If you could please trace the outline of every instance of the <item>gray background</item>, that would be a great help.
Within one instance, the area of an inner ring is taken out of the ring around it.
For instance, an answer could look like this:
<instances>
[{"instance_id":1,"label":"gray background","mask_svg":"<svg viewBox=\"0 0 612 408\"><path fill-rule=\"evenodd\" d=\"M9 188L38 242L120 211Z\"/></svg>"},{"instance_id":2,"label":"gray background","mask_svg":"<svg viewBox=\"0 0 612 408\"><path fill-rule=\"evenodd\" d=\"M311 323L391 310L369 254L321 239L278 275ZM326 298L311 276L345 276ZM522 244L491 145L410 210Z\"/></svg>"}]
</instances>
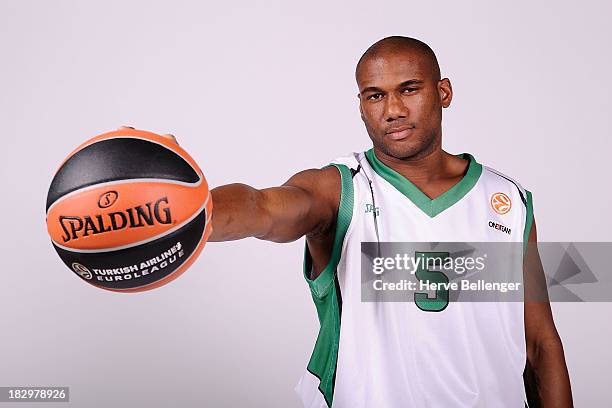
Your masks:
<instances>
[{"instance_id":1,"label":"gray background","mask_svg":"<svg viewBox=\"0 0 612 408\"><path fill-rule=\"evenodd\" d=\"M320 166L339 155L369 147L369 141L359 117L353 71L357 59L372 42L391 34L409 35L426 40L438 54L444 75L451 78L456 95L444 118L444 145L451 153L470 152L480 161L512 176L533 192L540 241L611 241L609 169L612 58L609 47L611 6L605 1L426 2L390 1L289 2L235 1L229 2L23 1L0 1L0 117L2 128L1 180L2 278L0 290L0 385L70 385L73 407L165 407L298 407L293 388L308 360L318 328L315 310L300 272L303 240L282 245L250 239L231 243L210 243L196 264L168 287L130 296L98 290L83 283L61 264L47 237L44 219L45 195L54 171L65 155L85 139L124 124L161 133L172 132L200 164L212 186L241 181L259 187L278 185L300 169ZM556 322L565 345L576 405L602 407L609 398L609 379L612 375L610 304L571 304L554 304Z\"/></svg>"}]
</instances>

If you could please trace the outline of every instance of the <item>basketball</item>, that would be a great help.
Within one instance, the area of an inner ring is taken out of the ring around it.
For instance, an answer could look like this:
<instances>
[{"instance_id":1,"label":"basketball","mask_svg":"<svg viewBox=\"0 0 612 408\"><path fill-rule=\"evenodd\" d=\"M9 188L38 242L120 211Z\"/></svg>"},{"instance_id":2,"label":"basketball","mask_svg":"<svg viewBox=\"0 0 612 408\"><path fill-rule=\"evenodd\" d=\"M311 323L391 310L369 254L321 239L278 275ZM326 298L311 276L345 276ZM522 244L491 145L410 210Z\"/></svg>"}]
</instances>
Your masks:
<instances>
[{"instance_id":1,"label":"basketball","mask_svg":"<svg viewBox=\"0 0 612 408\"><path fill-rule=\"evenodd\" d=\"M50 185L46 203L47 228L54 248L63 262L81 279L97 287L118 292L139 292L159 287L177 278L196 260L211 232L212 200L205 177L199 167L189 154L173 141L165 137L145 131L132 129L121 129L94 137L76 148L61 164Z\"/></svg>"}]
</instances>

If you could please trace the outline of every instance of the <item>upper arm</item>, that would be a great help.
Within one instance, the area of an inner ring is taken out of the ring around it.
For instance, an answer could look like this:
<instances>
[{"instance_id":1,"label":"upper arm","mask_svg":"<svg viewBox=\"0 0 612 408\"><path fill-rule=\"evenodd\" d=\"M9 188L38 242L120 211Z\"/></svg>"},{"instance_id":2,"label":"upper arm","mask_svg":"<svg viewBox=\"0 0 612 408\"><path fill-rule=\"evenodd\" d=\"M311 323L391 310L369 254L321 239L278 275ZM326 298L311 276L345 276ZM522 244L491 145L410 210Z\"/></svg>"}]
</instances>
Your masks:
<instances>
[{"instance_id":1,"label":"upper arm","mask_svg":"<svg viewBox=\"0 0 612 408\"><path fill-rule=\"evenodd\" d=\"M528 358L532 359L542 345L551 344L560 344L560 339L554 324L551 308L549 303L544 272L537 248L537 233L534 219L528 240L528 244L525 255L524 266L524 289L525 297L524 308L525 330Z\"/></svg>"},{"instance_id":2,"label":"upper arm","mask_svg":"<svg viewBox=\"0 0 612 408\"><path fill-rule=\"evenodd\" d=\"M281 186L260 190L262 210L265 218L266 232L257 238L278 242L287 242L295 240L305 235L326 231L333 225L340 197L341 179L339 172L335 167L331 166L321 169L311 169L302 171L294 175Z\"/></svg>"}]
</instances>

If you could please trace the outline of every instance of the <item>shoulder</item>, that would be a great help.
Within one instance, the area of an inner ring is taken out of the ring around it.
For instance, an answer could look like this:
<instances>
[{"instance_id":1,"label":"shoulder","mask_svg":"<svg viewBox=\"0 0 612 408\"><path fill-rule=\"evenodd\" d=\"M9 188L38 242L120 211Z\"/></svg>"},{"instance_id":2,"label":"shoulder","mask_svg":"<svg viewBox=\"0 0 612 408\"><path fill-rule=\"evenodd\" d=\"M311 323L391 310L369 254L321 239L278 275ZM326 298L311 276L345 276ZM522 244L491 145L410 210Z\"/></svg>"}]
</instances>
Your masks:
<instances>
[{"instance_id":1,"label":"shoulder","mask_svg":"<svg viewBox=\"0 0 612 408\"><path fill-rule=\"evenodd\" d=\"M349 154L342 156L337 157L329 162L333 165L340 166L344 166L353 171L357 171L360 166L360 163L364 156L364 153L353 152Z\"/></svg>"},{"instance_id":2,"label":"shoulder","mask_svg":"<svg viewBox=\"0 0 612 408\"><path fill-rule=\"evenodd\" d=\"M521 203L520 207L524 222L523 241L526 242L530 239L536 239L534 234L532 238L532 226L534 223L534 212L532 194L529 190L525 189L517 180L491 167L483 165L481 177L490 196L491 204L494 210L500 214L504 214L514 207L513 203Z\"/></svg>"},{"instance_id":3,"label":"shoulder","mask_svg":"<svg viewBox=\"0 0 612 408\"><path fill-rule=\"evenodd\" d=\"M308 200L310 206L320 213L325 214L325 218L327 218L335 213L339 205L342 187L342 172L338 170L335 166L327 166L320 168L313 168L300 171L289 178L283 185L285 187L290 187L298 189Z\"/></svg>"},{"instance_id":4,"label":"shoulder","mask_svg":"<svg viewBox=\"0 0 612 408\"><path fill-rule=\"evenodd\" d=\"M509 193L513 196L519 197L521 202L526 206L531 199L531 192L524 188L522 184L514 178L492 167L482 164L482 173L481 177L486 185L492 189L500 190L498 192Z\"/></svg>"},{"instance_id":5,"label":"shoulder","mask_svg":"<svg viewBox=\"0 0 612 408\"><path fill-rule=\"evenodd\" d=\"M301 171L292 176L285 184L301 187L308 187L309 189L332 190L339 193L344 184L352 178L356 172L358 172L361 166L359 161L363 159L363 152L361 153L350 153L346 155L336 157L327 164L318 169L309 169Z\"/></svg>"},{"instance_id":6,"label":"shoulder","mask_svg":"<svg viewBox=\"0 0 612 408\"><path fill-rule=\"evenodd\" d=\"M331 228L339 211L345 212L352 207L354 198L353 187L353 178L360 168L359 155L364 153L351 153L346 155L337 157L319 169L309 169L301 171L292 176L284 185L298 188L306 192L313 200L315 206L325 214L330 215L328 222L323 229Z\"/></svg>"},{"instance_id":7,"label":"shoulder","mask_svg":"<svg viewBox=\"0 0 612 408\"><path fill-rule=\"evenodd\" d=\"M307 191L314 194L321 193L332 193L337 190L339 193L341 184L341 176L338 170L332 167L326 167L318 169L308 169L300 171L289 178L283 185L296 187Z\"/></svg>"}]
</instances>

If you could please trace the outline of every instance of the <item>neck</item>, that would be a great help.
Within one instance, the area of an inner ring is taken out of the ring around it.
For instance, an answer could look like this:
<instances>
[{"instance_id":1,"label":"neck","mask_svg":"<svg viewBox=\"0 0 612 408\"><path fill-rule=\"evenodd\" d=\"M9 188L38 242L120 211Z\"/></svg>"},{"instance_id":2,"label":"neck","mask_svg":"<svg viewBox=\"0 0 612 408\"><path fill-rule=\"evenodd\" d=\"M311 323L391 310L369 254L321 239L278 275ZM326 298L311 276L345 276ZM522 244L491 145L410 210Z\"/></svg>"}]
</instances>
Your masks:
<instances>
[{"instance_id":1,"label":"neck","mask_svg":"<svg viewBox=\"0 0 612 408\"><path fill-rule=\"evenodd\" d=\"M384 165L390 168L409 181L418 189L430 199L434 199L441 195L462 180L467 171L469 163L467 160L451 155L439 149L436 150L420 157L413 157L400 159L387 155L380 150L374 149L374 156Z\"/></svg>"},{"instance_id":2,"label":"neck","mask_svg":"<svg viewBox=\"0 0 612 408\"><path fill-rule=\"evenodd\" d=\"M406 178L414 182L428 183L447 176L449 172L453 173L453 170L449 168L452 162L455 157L442 150L438 144L428 151L423 151L407 158L398 158L388 155L374 146L374 152L376 156L380 161Z\"/></svg>"}]
</instances>

